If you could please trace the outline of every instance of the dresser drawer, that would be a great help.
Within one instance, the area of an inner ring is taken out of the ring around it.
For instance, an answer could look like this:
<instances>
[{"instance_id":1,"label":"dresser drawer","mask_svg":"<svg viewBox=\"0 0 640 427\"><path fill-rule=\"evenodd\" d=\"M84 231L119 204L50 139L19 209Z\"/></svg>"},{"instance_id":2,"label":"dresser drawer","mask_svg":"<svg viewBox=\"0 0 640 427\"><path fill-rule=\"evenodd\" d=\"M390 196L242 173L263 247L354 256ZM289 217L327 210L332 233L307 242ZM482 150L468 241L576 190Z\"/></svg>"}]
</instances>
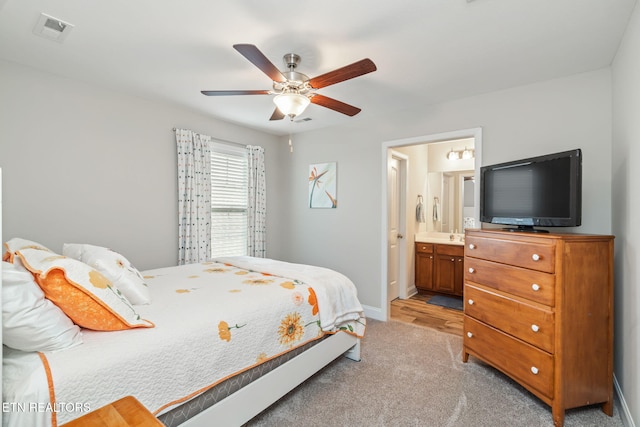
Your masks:
<instances>
[{"instance_id":1,"label":"dresser drawer","mask_svg":"<svg viewBox=\"0 0 640 427\"><path fill-rule=\"evenodd\" d=\"M464 310L465 314L529 343L548 352L553 354L554 336L554 313L548 309L530 304L516 298L487 289L465 284L464 289ZM509 312L509 316L504 315Z\"/></svg>"},{"instance_id":2,"label":"dresser drawer","mask_svg":"<svg viewBox=\"0 0 640 427\"><path fill-rule=\"evenodd\" d=\"M415 242L415 249L417 253L433 253L434 251L434 245L431 243L427 243Z\"/></svg>"},{"instance_id":3,"label":"dresser drawer","mask_svg":"<svg viewBox=\"0 0 640 427\"><path fill-rule=\"evenodd\" d=\"M555 245L551 242L547 243L539 242L531 242L515 240L507 240L479 237L470 235L465 238L465 255L471 257L478 258L545 272L552 273L555 271Z\"/></svg>"},{"instance_id":4,"label":"dresser drawer","mask_svg":"<svg viewBox=\"0 0 640 427\"><path fill-rule=\"evenodd\" d=\"M547 273L520 268L483 260L466 256L464 262L464 279L465 283L470 282L478 283L484 285L549 306L554 306L555 294L555 275Z\"/></svg>"},{"instance_id":5,"label":"dresser drawer","mask_svg":"<svg viewBox=\"0 0 640 427\"><path fill-rule=\"evenodd\" d=\"M464 315L464 330L463 343L465 350L478 357L515 379L526 387L535 390L550 399L553 395L553 359L551 355L528 344Z\"/></svg>"}]
</instances>

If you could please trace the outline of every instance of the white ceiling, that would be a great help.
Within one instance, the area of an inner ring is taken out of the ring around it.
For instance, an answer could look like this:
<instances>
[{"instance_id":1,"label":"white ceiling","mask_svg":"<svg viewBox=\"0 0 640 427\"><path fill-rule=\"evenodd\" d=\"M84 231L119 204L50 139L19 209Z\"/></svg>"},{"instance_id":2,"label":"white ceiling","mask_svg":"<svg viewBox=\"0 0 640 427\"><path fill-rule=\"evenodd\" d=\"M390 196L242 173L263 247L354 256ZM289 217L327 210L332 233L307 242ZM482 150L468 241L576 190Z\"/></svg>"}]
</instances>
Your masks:
<instances>
[{"instance_id":1,"label":"white ceiling","mask_svg":"<svg viewBox=\"0 0 640 427\"><path fill-rule=\"evenodd\" d=\"M171 102L205 114L278 135L327 127L367 117L384 117L387 113L601 68L611 63L637 0L336 0L287 2L263 0L0 0L0 58L149 99ZM367 57L376 63L378 71L321 89L319 93L361 108L363 112L352 118L313 104L300 116L313 119L306 122L268 121L273 110L272 95L213 97L202 96L200 90L271 89L270 79L231 47L238 43L254 44L279 68L284 69L281 56L292 51L303 57L298 71L313 77ZM32 30L42 12L75 25L62 44L34 35Z\"/></svg>"}]
</instances>

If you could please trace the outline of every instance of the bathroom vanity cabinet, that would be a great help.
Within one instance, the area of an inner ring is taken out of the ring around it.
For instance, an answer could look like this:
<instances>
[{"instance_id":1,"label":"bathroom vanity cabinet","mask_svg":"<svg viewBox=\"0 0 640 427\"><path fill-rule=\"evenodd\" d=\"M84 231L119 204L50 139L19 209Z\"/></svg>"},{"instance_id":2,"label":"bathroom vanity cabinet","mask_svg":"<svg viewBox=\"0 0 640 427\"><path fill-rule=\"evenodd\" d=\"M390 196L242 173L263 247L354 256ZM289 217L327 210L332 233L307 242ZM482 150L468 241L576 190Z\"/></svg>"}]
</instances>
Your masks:
<instances>
[{"instance_id":1,"label":"bathroom vanity cabinet","mask_svg":"<svg viewBox=\"0 0 640 427\"><path fill-rule=\"evenodd\" d=\"M415 284L418 289L428 291L460 296L463 294L464 258L464 247L456 244L448 244L415 242Z\"/></svg>"}]
</instances>

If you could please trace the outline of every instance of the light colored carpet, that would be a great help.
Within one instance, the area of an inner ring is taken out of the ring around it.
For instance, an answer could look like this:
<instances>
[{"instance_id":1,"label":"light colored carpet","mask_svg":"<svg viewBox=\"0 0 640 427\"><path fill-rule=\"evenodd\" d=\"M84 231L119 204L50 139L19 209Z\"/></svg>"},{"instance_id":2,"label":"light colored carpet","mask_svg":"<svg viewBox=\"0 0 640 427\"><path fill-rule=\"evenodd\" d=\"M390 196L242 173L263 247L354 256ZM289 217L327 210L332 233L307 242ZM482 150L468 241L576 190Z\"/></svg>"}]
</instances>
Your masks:
<instances>
[{"instance_id":1,"label":"light colored carpet","mask_svg":"<svg viewBox=\"0 0 640 427\"><path fill-rule=\"evenodd\" d=\"M553 426L550 408L506 376L471 357L467 364L461 362L462 337L395 321L383 322L368 320L366 335L362 344L362 361L356 362L341 357L249 422L247 426L435 426L451 427L456 426L507 426L512 427ZM565 426L588 427L623 426L616 404L613 417L606 416L598 406L566 411Z\"/></svg>"}]
</instances>

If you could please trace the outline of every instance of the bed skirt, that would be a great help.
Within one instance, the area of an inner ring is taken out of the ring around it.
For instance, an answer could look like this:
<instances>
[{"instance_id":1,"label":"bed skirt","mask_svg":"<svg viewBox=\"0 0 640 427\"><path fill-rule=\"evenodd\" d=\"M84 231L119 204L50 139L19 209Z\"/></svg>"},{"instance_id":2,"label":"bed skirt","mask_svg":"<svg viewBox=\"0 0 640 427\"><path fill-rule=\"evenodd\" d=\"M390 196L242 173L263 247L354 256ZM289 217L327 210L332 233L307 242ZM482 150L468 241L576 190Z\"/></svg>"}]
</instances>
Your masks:
<instances>
[{"instance_id":1,"label":"bed skirt","mask_svg":"<svg viewBox=\"0 0 640 427\"><path fill-rule=\"evenodd\" d=\"M177 407L173 408L167 412L156 416L160 421L168 427L175 427L185 422L197 414L204 411L220 401L241 389L271 371L294 358L305 351L321 342L330 336L325 336L322 339L310 342L304 345L237 375L224 381L212 388Z\"/></svg>"}]
</instances>

